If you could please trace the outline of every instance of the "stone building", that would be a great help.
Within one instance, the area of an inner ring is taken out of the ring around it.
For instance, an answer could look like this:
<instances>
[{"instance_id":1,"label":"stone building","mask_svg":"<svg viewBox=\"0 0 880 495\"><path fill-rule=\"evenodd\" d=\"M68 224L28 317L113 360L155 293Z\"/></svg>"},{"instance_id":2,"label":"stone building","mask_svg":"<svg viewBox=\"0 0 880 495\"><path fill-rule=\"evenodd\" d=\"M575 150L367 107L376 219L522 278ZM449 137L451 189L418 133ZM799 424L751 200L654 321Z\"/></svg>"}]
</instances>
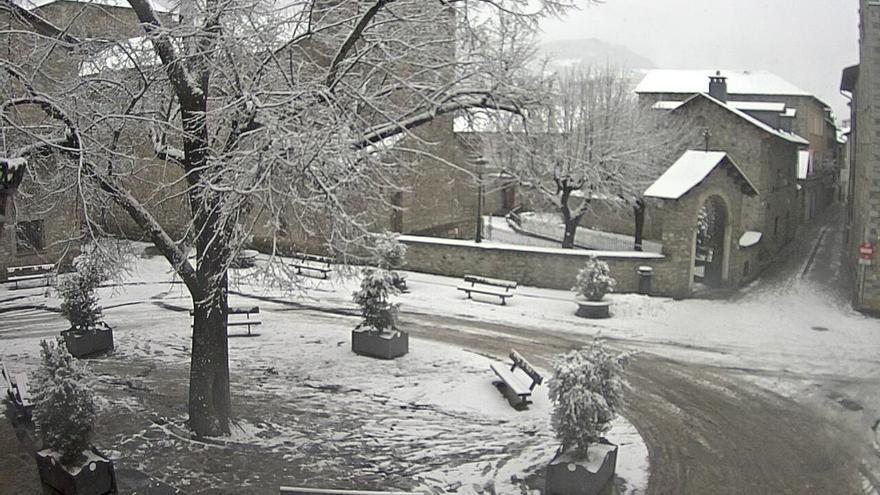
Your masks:
<instances>
[{"instance_id":1,"label":"stone building","mask_svg":"<svg viewBox=\"0 0 880 495\"><path fill-rule=\"evenodd\" d=\"M851 95L850 161L847 209L846 242L843 259L852 276L852 294L853 306L858 310L880 314L880 270L877 259L863 259L859 254L859 247L864 244L876 250L880 241L880 113L880 88L876 85L880 74L880 3L875 0L860 0L860 34L859 41L860 63L856 66L846 68L842 75L841 90Z\"/></svg>"},{"instance_id":2,"label":"stone building","mask_svg":"<svg viewBox=\"0 0 880 495\"><path fill-rule=\"evenodd\" d=\"M803 166L798 178L798 212L796 218L805 223L826 209L836 198L838 180L843 158L843 145L838 138L838 132L829 106L814 95L767 71L663 70L654 70L649 72L636 88L640 101L663 108L674 108L677 104L697 93L706 91L706 81L712 76L718 75L724 77L726 92L723 99L728 105L772 127L788 130L809 141L802 159Z\"/></svg>"},{"instance_id":3,"label":"stone building","mask_svg":"<svg viewBox=\"0 0 880 495\"><path fill-rule=\"evenodd\" d=\"M389 229L404 233L437 235L453 237L471 237L475 230L478 193L466 146L454 135L451 117L444 116L414 131L400 143L402 148L416 151L405 154L406 166L401 169L402 188L388 199L396 207L376 212L373 228L377 230ZM4 14L3 21L23 32L44 29L56 34L65 28L73 36L120 41L129 45L143 40L143 30L126 2L119 0L101 0L89 2L27 0L26 8ZM137 170L131 181L132 191L174 238L184 240L190 217L179 166L156 158L148 129L130 130L125 134L130 151L130 170ZM277 240L282 251L301 250L318 251L323 247L316 236L297 231L294 226L284 230L279 238L273 239L267 221L257 218L252 222L254 246L268 248ZM77 212L77 205L72 195L68 205L40 217L58 219L57 225L47 223L39 230L50 245L61 239L77 238L82 212ZM128 215L115 205L108 205L98 212L90 212L90 218L103 224L106 229L134 239L143 238L143 232ZM31 221L38 211L30 208L20 198L15 209L10 206L4 215L6 230L13 229L15 222L9 211L17 211L21 221ZM51 66L63 71L84 67L83 60L70 61L62 54ZM30 53L5 39L2 48L12 60L17 53ZM102 60L100 47L83 54L95 66ZM154 8L167 19L173 20L173 13L154 4ZM171 192L158 194L159 189Z\"/></svg>"},{"instance_id":4,"label":"stone building","mask_svg":"<svg viewBox=\"0 0 880 495\"><path fill-rule=\"evenodd\" d=\"M668 111L670 118L681 119L698 130L689 150L645 193L655 226L661 233L664 254L673 258L676 268L672 270L687 288L680 295L691 293L694 277L710 287L734 287L755 278L779 253L783 246L794 237L798 223L797 170L799 151L806 150L809 143L788 129L783 119L783 128L774 127L727 102L726 81L723 76L714 76L706 81L709 93L698 93L683 101L654 103L658 111ZM677 195L658 195L655 191L689 168L708 171L693 186ZM736 181L732 183L711 179L716 170L726 170ZM786 112L783 108L774 106L772 111ZM709 154L701 157L696 150Z\"/></svg>"}]
</instances>

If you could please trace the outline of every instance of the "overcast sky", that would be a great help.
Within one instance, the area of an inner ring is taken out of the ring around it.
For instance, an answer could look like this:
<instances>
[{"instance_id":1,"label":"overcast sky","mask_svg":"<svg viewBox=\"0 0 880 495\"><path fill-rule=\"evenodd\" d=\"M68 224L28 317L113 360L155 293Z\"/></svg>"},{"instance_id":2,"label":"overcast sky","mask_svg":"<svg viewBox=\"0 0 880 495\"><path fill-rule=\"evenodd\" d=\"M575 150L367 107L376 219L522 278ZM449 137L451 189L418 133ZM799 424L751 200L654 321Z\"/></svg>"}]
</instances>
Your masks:
<instances>
[{"instance_id":1,"label":"overcast sky","mask_svg":"<svg viewBox=\"0 0 880 495\"><path fill-rule=\"evenodd\" d=\"M623 45L648 58L659 68L679 69L738 69L769 70L807 91L814 93L831 106L839 120L848 117L846 101L838 91L841 71L844 67L858 62L858 0L605 0L604 4L591 6L580 11L571 12L565 19L548 21L543 24L545 40L595 38L611 43Z\"/></svg>"}]
</instances>

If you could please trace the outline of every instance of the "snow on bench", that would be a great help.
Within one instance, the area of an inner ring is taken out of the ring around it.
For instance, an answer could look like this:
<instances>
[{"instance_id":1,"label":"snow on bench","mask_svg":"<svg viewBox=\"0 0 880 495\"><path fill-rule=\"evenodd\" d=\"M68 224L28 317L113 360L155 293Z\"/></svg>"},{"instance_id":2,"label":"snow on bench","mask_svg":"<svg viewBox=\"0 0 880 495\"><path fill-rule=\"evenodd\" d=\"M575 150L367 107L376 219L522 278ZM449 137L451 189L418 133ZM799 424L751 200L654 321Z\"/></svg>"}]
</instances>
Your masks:
<instances>
[{"instance_id":1,"label":"snow on bench","mask_svg":"<svg viewBox=\"0 0 880 495\"><path fill-rule=\"evenodd\" d=\"M7 369L4 362L1 371L7 390L7 395L16 407L22 410L26 413L33 405L33 397L29 389L26 373L18 373L12 376Z\"/></svg>"},{"instance_id":2,"label":"snow on bench","mask_svg":"<svg viewBox=\"0 0 880 495\"><path fill-rule=\"evenodd\" d=\"M40 265L29 265L10 267L6 268L7 276L5 283L14 282L16 290L18 287L18 283L24 281L41 279L45 279L47 287L50 283L56 265L50 264L42 264Z\"/></svg>"},{"instance_id":3,"label":"snow on bench","mask_svg":"<svg viewBox=\"0 0 880 495\"><path fill-rule=\"evenodd\" d=\"M517 286L517 282L471 275L466 274L463 278L465 284L471 285L459 285L457 289L467 293L467 298L472 299L472 293L489 295L499 297L502 305L506 305L506 299L512 297Z\"/></svg>"},{"instance_id":4,"label":"snow on bench","mask_svg":"<svg viewBox=\"0 0 880 495\"><path fill-rule=\"evenodd\" d=\"M322 278L326 279L332 271L331 265L336 261L333 258L303 253L297 253L293 255L293 265L299 275L303 275L303 269L308 272L304 274L310 276L309 272L316 272L320 273Z\"/></svg>"},{"instance_id":5,"label":"snow on bench","mask_svg":"<svg viewBox=\"0 0 880 495\"><path fill-rule=\"evenodd\" d=\"M344 490L336 489L321 489L313 488L291 487L280 487L280 495L423 495L417 492L391 491L393 492L381 491Z\"/></svg>"},{"instance_id":6,"label":"snow on bench","mask_svg":"<svg viewBox=\"0 0 880 495\"><path fill-rule=\"evenodd\" d=\"M499 363L491 363L490 368L502 381L513 394L519 397L519 401L515 406L522 407L531 403L530 398L531 394L535 387L542 384L543 378L517 351L511 350L509 356L512 361L512 366L508 367ZM523 373L516 373L517 368Z\"/></svg>"}]
</instances>

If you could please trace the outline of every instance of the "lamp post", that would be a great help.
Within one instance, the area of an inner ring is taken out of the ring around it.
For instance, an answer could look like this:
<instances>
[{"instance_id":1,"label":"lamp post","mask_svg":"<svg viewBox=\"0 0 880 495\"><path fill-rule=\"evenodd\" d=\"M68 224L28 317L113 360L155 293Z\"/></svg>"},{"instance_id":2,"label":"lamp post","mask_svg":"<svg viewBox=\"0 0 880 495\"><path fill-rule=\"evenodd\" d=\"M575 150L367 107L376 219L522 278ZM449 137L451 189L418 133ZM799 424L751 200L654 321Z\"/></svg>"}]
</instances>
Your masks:
<instances>
[{"instance_id":1,"label":"lamp post","mask_svg":"<svg viewBox=\"0 0 880 495\"><path fill-rule=\"evenodd\" d=\"M482 219L483 188L482 175L483 167L487 162L481 157L474 161L477 168L478 189L477 204L476 213L477 211L475 239L475 243L481 243L483 238Z\"/></svg>"}]
</instances>

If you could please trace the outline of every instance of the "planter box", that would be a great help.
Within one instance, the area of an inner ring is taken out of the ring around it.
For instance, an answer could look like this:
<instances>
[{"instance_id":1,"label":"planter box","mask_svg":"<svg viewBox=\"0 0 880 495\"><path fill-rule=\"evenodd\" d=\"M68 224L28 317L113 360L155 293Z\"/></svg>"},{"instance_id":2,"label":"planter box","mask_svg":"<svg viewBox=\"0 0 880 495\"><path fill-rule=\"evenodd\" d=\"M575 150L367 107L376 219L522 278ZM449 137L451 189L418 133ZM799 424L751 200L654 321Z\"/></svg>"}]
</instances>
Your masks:
<instances>
[{"instance_id":1,"label":"planter box","mask_svg":"<svg viewBox=\"0 0 880 495\"><path fill-rule=\"evenodd\" d=\"M576 313L577 316L586 318L597 319L609 318L611 316L609 308L612 302L608 301L597 301L577 300L575 301L578 305L578 309Z\"/></svg>"},{"instance_id":2,"label":"planter box","mask_svg":"<svg viewBox=\"0 0 880 495\"><path fill-rule=\"evenodd\" d=\"M61 465L58 454L49 450L43 450L35 453L35 457L38 470L42 483L66 495L100 495L112 493L116 493L116 484L114 468L112 462L92 451L83 452L87 459L82 466L67 468Z\"/></svg>"},{"instance_id":3,"label":"planter box","mask_svg":"<svg viewBox=\"0 0 880 495\"><path fill-rule=\"evenodd\" d=\"M71 329L66 331L61 332L68 350L75 357L80 358L111 351L114 347L112 328L102 323L102 327L83 331Z\"/></svg>"},{"instance_id":4,"label":"planter box","mask_svg":"<svg viewBox=\"0 0 880 495\"><path fill-rule=\"evenodd\" d=\"M547 468L545 487L545 495L611 495L613 488L618 446L610 443L598 443L590 446L588 452L588 460L579 459L566 452L558 452Z\"/></svg>"},{"instance_id":5,"label":"planter box","mask_svg":"<svg viewBox=\"0 0 880 495\"><path fill-rule=\"evenodd\" d=\"M405 355L408 351L408 333L401 331L397 331L393 333L378 333L365 330L356 330L352 330L352 350L355 354L384 359L391 359Z\"/></svg>"}]
</instances>

